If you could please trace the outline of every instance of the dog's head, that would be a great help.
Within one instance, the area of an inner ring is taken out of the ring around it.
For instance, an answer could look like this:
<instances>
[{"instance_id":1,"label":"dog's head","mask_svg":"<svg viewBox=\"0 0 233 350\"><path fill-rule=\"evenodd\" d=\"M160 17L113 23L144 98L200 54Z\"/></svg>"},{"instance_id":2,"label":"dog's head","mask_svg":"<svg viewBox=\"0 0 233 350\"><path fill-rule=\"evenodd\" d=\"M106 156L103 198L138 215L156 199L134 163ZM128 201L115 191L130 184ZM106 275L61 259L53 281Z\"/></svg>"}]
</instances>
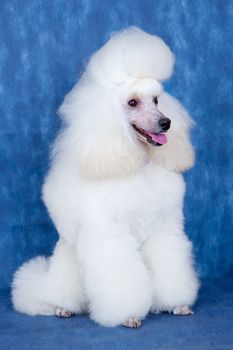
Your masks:
<instances>
[{"instance_id":1,"label":"dog's head","mask_svg":"<svg viewBox=\"0 0 233 350\"><path fill-rule=\"evenodd\" d=\"M118 102L120 106L128 124L132 126L133 132L138 140L143 143L157 146L161 146L167 143L166 133L169 129L172 121L162 113L159 108L159 99L163 91L162 86L158 81L147 78L132 80L120 85L118 89L119 100Z\"/></svg>"},{"instance_id":2,"label":"dog's head","mask_svg":"<svg viewBox=\"0 0 233 350\"><path fill-rule=\"evenodd\" d=\"M136 141L143 144L150 159L167 168L177 172L181 172L189 169L194 163L194 151L189 139L189 130L194 124L187 112L179 102L173 97L164 92L161 82L154 79L146 78L141 78L125 82L118 87L117 104L120 108L122 117L129 127L131 126L128 131Z\"/></svg>"},{"instance_id":3,"label":"dog's head","mask_svg":"<svg viewBox=\"0 0 233 350\"><path fill-rule=\"evenodd\" d=\"M101 49L92 57L81 80L66 98L60 110L68 123L68 127L58 140L55 146L55 152L65 153L68 158L71 154L82 175L91 178L105 178L121 176L132 173L145 166L148 162L153 161L167 168L178 172L186 170L194 163L194 153L189 138L189 129L192 121L184 109L174 98L163 92L162 81L171 75L174 62L174 58L170 50L161 39L134 28L117 34Z\"/></svg>"}]
</instances>

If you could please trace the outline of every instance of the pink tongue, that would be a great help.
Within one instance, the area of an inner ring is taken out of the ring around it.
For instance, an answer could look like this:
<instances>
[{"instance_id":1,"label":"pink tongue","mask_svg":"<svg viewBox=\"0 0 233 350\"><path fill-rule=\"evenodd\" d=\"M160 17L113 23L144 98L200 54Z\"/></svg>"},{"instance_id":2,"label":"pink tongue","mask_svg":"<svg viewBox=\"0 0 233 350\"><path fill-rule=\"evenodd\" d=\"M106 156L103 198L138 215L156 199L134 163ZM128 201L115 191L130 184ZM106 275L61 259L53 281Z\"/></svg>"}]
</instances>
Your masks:
<instances>
[{"instance_id":1,"label":"pink tongue","mask_svg":"<svg viewBox=\"0 0 233 350\"><path fill-rule=\"evenodd\" d=\"M156 134L147 132L154 142L156 142L160 144L166 144L167 142L167 138L165 134Z\"/></svg>"}]
</instances>

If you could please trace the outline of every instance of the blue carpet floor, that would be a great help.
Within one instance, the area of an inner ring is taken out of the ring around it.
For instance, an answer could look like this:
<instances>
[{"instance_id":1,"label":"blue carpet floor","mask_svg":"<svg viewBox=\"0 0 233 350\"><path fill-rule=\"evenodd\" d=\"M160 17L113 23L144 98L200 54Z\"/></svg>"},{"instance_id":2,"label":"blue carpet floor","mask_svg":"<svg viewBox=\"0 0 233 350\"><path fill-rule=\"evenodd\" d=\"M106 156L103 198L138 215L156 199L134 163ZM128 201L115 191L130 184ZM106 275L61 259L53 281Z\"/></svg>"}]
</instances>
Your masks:
<instances>
[{"instance_id":1,"label":"blue carpet floor","mask_svg":"<svg viewBox=\"0 0 233 350\"><path fill-rule=\"evenodd\" d=\"M195 315L187 317L175 316L166 314L156 315L149 315L140 329L127 329L123 327L111 328L106 328L99 326L90 320L86 315L73 317L69 319L61 319L54 317L30 317L14 312L12 308L8 290L0 291L0 350L53 350L65 349L74 350L92 349L99 350L185 350L207 350L211 349L218 350L233 350L233 278L208 280L203 281L199 299L194 309Z\"/></svg>"}]
</instances>

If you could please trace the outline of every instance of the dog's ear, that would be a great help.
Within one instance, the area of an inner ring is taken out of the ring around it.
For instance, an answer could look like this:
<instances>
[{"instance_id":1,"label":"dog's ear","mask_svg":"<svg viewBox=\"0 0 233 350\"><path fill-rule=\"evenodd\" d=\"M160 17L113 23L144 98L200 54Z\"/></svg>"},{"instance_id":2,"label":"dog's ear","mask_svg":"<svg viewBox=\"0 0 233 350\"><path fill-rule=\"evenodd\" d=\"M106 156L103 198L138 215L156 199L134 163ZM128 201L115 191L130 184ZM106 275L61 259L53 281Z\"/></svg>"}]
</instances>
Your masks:
<instances>
[{"instance_id":1,"label":"dog's ear","mask_svg":"<svg viewBox=\"0 0 233 350\"><path fill-rule=\"evenodd\" d=\"M159 99L158 109L167 117L171 119L171 127L167 134L167 144L160 147L154 147L152 153L152 157L156 162L169 169L178 172L183 172L187 170L193 166L195 159L195 155L193 147L190 141L189 132L194 123L189 115L182 105L173 97L166 93L164 93Z\"/></svg>"},{"instance_id":2,"label":"dog's ear","mask_svg":"<svg viewBox=\"0 0 233 350\"><path fill-rule=\"evenodd\" d=\"M79 171L81 176L91 179L103 179L122 176L136 171L144 163L145 152L142 146L135 142L134 136L123 115L119 105L119 101L116 101L116 95L115 91L102 87L94 82L85 81L85 77L67 96L59 111L68 125L58 138L54 147L55 158L62 156L63 159L72 157L72 161L76 166Z\"/></svg>"}]
</instances>

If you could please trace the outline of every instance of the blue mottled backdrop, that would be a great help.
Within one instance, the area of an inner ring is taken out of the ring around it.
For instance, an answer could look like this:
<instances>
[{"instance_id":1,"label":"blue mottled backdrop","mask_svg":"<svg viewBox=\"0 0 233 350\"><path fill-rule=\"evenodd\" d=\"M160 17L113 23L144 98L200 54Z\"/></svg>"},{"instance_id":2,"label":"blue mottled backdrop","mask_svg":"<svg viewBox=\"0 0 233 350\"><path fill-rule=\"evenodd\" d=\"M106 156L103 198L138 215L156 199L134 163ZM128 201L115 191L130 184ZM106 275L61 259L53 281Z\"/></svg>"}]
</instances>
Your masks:
<instances>
[{"instance_id":1,"label":"blue mottled backdrop","mask_svg":"<svg viewBox=\"0 0 233 350\"><path fill-rule=\"evenodd\" d=\"M233 269L233 220L232 216L233 192L233 117L233 79L233 3L229 0L143 0L126 1L106 0L0 0L0 287L8 287L11 281L13 271L24 261L38 254L50 254L57 239L57 235L40 198L42 181L49 164L49 146L56 134L60 124L56 111L66 93L72 88L83 69L87 58L108 39L110 33L131 25L136 25L149 32L160 35L171 47L177 58L175 73L171 81L166 83L167 90L180 99L195 119L197 126L193 133L193 140L197 154L196 167L186 175L188 185L185 207L187 231L194 243L198 271L202 277L229 274Z\"/></svg>"}]
</instances>

